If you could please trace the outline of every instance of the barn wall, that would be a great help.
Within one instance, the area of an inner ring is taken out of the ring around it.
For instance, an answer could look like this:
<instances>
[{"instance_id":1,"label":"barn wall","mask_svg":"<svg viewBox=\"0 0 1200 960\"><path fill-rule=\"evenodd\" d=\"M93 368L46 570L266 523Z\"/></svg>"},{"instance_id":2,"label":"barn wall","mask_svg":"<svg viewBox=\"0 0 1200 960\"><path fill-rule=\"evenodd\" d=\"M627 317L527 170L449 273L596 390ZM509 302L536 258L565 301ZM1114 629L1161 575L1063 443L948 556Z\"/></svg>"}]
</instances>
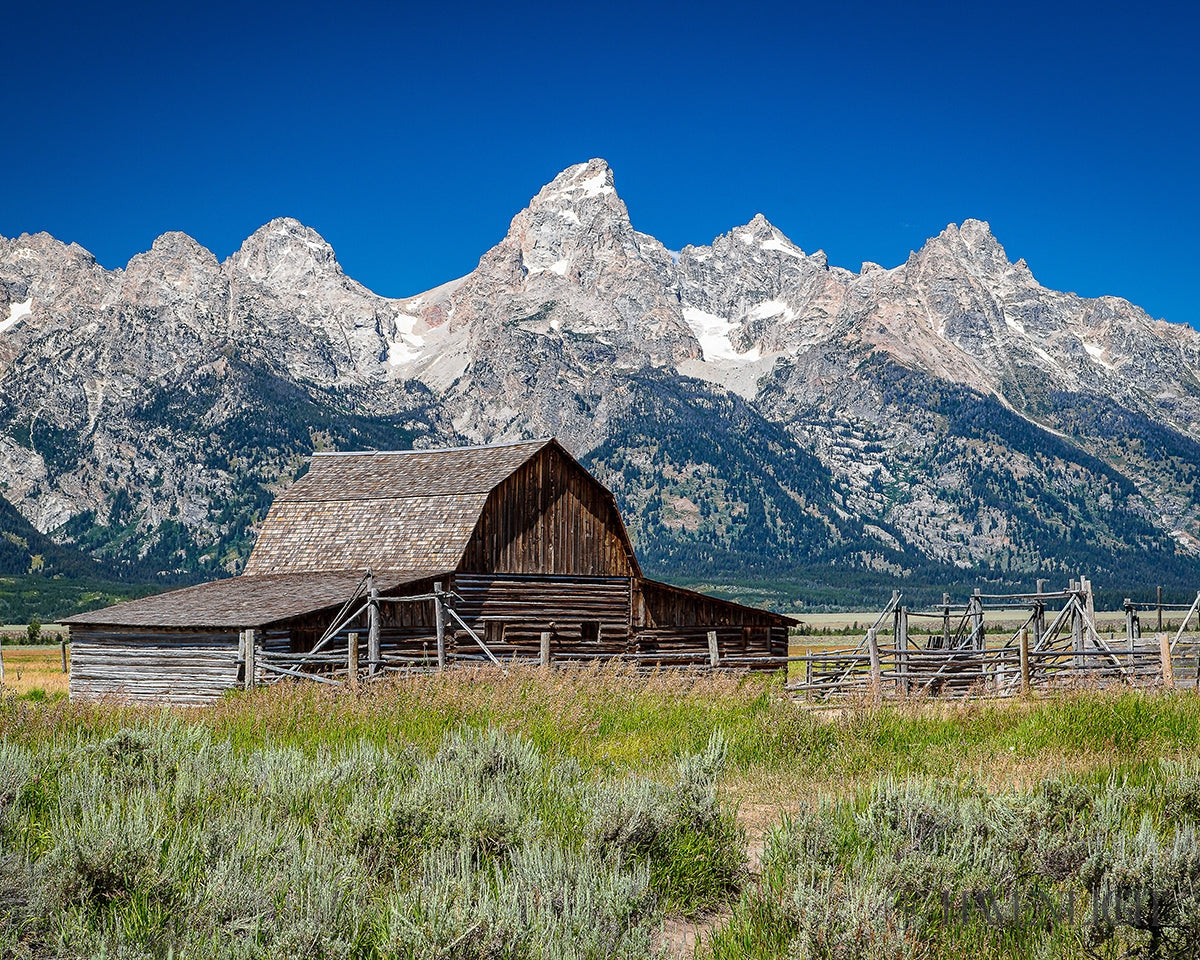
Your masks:
<instances>
[{"instance_id":1,"label":"barn wall","mask_svg":"<svg viewBox=\"0 0 1200 960\"><path fill-rule=\"evenodd\" d=\"M380 638L381 652L384 657L417 658L436 657L436 619L433 600L401 603L389 602L395 598L385 594L380 596ZM278 622L260 632L262 649L268 653L290 654L308 652L333 623L340 608L331 608ZM367 663L368 619L364 611L322 649L329 651L346 652L349 633L358 633L362 665ZM403 595L420 595L432 592L434 580L405 584ZM355 601L355 609L363 603L364 597Z\"/></svg>"},{"instance_id":2,"label":"barn wall","mask_svg":"<svg viewBox=\"0 0 1200 960\"><path fill-rule=\"evenodd\" d=\"M555 657L614 655L629 651L630 619L630 580L626 578L595 578L532 576L493 576L456 574L452 589L462 598L455 603L455 609L497 656L538 657L541 631L553 630L552 652ZM458 638L458 649L467 654L478 649L470 638ZM585 630L595 631L596 636L585 636Z\"/></svg>"},{"instance_id":3,"label":"barn wall","mask_svg":"<svg viewBox=\"0 0 1200 960\"><path fill-rule=\"evenodd\" d=\"M200 704L215 701L227 690L237 685L238 633L234 631L70 626L71 655L69 687L71 700L111 698L183 704Z\"/></svg>"},{"instance_id":4,"label":"barn wall","mask_svg":"<svg viewBox=\"0 0 1200 960\"><path fill-rule=\"evenodd\" d=\"M637 581L634 597L634 621L640 650L679 652L701 649L707 653L707 632L716 629L720 657L757 656L786 656L788 620L779 615L647 580Z\"/></svg>"},{"instance_id":5,"label":"barn wall","mask_svg":"<svg viewBox=\"0 0 1200 960\"><path fill-rule=\"evenodd\" d=\"M464 554L460 570L473 573L570 575L589 577L627 577L635 574L631 549L621 520L609 493L582 468L549 446L511 475L490 495Z\"/></svg>"}]
</instances>

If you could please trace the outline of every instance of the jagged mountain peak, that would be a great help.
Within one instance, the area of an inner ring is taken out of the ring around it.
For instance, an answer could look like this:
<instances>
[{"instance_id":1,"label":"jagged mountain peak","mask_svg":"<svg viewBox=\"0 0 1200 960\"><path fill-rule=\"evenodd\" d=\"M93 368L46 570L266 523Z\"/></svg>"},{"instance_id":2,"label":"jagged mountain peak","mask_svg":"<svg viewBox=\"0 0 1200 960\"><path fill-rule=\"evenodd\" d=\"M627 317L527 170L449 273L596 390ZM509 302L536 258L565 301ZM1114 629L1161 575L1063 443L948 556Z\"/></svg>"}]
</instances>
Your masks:
<instances>
[{"instance_id":1,"label":"jagged mountain peak","mask_svg":"<svg viewBox=\"0 0 1200 960\"><path fill-rule=\"evenodd\" d=\"M288 217L279 217L271 220L253 232L243 244L243 250L247 245L258 246L269 246L285 240L299 241L312 246L332 250L332 248L319 232L294 218Z\"/></svg>"},{"instance_id":2,"label":"jagged mountain peak","mask_svg":"<svg viewBox=\"0 0 1200 960\"><path fill-rule=\"evenodd\" d=\"M628 211L615 189L613 171L604 159L593 159L587 162L568 167L542 188L531 200L527 208L513 219L513 228L517 229L526 218L544 218L562 220L561 226L590 230L596 221L613 219L628 224Z\"/></svg>"},{"instance_id":3,"label":"jagged mountain peak","mask_svg":"<svg viewBox=\"0 0 1200 960\"><path fill-rule=\"evenodd\" d=\"M951 223L935 238L926 244L926 248L938 244L943 245L953 255L960 259L983 260L1000 263L1009 264L1006 252L994 235L987 221L968 218L959 225Z\"/></svg>"},{"instance_id":4,"label":"jagged mountain peak","mask_svg":"<svg viewBox=\"0 0 1200 960\"><path fill-rule=\"evenodd\" d=\"M535 200L546 195L578 195L582 198L602 196L615 193L613 172L606 160L599 158L594 158L586 162L573 165L564 170L542 188Z\"/></svg>"},{"instance_id":5,"label":"jagged mountain peak","mask_svg":"<svg viewBox=\"0 0 1200 960\"><path fill-rule=\"evenodd\" d=\"M667 256L659 242L633 229L626 206L615 190L612 170L603 159L595 159L566 168L539 191L526 208L514 217L504 241L482 258L481 265L491 277L505 277L508 281L544 274L568 278L589 287L601 273L611 272L615 265L638 259L643 249Z\"/></svg>"},{"instance_id":6,"label":"jagged mountain peak","mask_svg":"<svg viewBox=\"0 0 1200 960\"><path fill-rule=\"evenodd\" d=\"M170 304L183 304L185 313L190 313L198 305L201 313L205 312L202 305L211 301L224 286L220 264L213 253L186 233L172 230L157 237L148 251L137 254L128 261L121 278L122 296L147 307L160 307Z\"/></svg>"},{"instance_id":7,"label":"jagged mountain peak","mask_svg":"<svg viewBox=\"0 0 1200 960\"><path fill-rule=\"evenodd\" d=\"M61 241L44 230L33 233L24 232L13 238L6 240L0 236L0 254L4 259L13 260L29 259L33 257L65 257L83 264L97 264L95 256L88 250L77 243ZM8 251L2 250L6 246Z\"/></svg>"},{"instance_id":8,"label":"jagged mountain peak","mask_svg":"<svg viewBox=\"0 0 1200 960\"><path fill-rule=\"evenodd\" d=\"M748 247L755 247L765 252L798 258L806 258L807 254L761 213L756 213L748 223L734 228L722 239L730 239Z\"/></svg>"},{"instance_id":9,"label":"jagged mountain peak","mask_svg":"<svg viewBox=\"0 0 1200 960\"><path fill-rule=\"evenodd\" d=\"M783 235L768 219L763 213L759 212L753 216L749 222L739 227L734 227L733 233L749 231L754 236Z\"/></svg>"},{"instance_id":10,"label":"jagged mountain peak","mask_svg":"<svg viewBox=\"0 0 1200 960\"><path fill-rule=\"evenodd\" d=\"M258 283L269 279L295 283L307 275L326 274L341 275L342 271L332 247L316 230L293 218L275 218L252 233L228 261L235 275L245 275Z\"/></svg>"},{"instance_id":11,"label":"jagged mountain peak","mask_svg":"<svg viewBox=\"0 0 1200 960\"><path fill-rule=\"evenodd\" d=\"M154 240L149 252L137 254L131 259L127 270L137 261L151 256L175 258L179 260L200 263L207 265L218 266L217 257L211 251L185 232L177 231L169 231L163 233Z\"/></svg>"},{"instance_id":12,"label":"jagged mountain peak","mask_svg":"<svg viewBox=\"0 0 1200 960\"><path fill-rule=\"evenodd\" d=\"M1020 274L1022 280L1031 280L1028 269L1015 266L1009 259L1004 248L995 237L986 221L967 219L960 225L951 223L936 236L931 238L917 251L911 252L903 270L910 280L958 277L964 282L973 277L991 288Z\"/></svg>"}]
</instances>

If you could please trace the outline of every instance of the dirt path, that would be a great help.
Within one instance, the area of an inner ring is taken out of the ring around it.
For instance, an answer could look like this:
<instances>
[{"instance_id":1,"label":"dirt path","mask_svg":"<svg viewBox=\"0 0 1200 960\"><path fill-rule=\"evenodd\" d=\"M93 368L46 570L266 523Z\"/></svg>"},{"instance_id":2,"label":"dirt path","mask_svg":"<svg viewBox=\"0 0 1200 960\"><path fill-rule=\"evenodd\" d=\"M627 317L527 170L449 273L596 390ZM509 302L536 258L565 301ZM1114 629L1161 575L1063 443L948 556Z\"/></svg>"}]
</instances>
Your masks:
<instances>
[{"instance_id":1,"label":"dirt path","mask_svg":"<svg viewBox=\"0 0 1200 960\"><path fill-rule=\"evenodd\" d=\"M696 950L732 918L731 908L727 905L715 911L693 920L674 918L666 920L656 933L653 942L654 954L667 960L690 960L695 956ZM769 831L778 824L787 811L786 807L776 804L742 802L738 806L738 821L746 833L745 861L747 886L757 883L761 873L763 856Z\"/></svg>"}]
</instances>

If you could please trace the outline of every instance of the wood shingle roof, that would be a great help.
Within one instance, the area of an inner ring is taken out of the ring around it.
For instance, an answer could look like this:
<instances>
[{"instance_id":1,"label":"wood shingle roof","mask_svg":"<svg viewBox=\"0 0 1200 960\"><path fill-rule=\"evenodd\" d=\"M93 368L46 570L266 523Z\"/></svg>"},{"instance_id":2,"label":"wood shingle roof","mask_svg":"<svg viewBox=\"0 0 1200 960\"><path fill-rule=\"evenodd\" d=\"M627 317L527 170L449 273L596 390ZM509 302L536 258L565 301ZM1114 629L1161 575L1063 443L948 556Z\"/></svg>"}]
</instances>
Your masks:
<instances>
[{"instance_id":1,"label":"wood shingle roof","mask_svg":"<svg viewBox=\"0 0 1200 960\"><path fill-rule=\"evenodd\" d=\"M341 605L349 598L363 577L361 572L334 572L252 576L242 576L202 584L123 603L64 619L67 624L137 627L163 627L259 628L286 619ZM376 573L375 583L382 595L439 573L423 570Z\"/></svg>"},{"instance_id":2,"label":"wood shingle roof","mask_svg":"<svg viewBox=\"0 0 1200 960\"><path fill-rule=\"evenodd\" d=\"M437 450L315 454L309 472L275 500L261 529L245 574L256 575L374 568L414 570L453 570L458 564L492 490L553 440L544 439L518 443Z\"/></svg>"}]
</instances>

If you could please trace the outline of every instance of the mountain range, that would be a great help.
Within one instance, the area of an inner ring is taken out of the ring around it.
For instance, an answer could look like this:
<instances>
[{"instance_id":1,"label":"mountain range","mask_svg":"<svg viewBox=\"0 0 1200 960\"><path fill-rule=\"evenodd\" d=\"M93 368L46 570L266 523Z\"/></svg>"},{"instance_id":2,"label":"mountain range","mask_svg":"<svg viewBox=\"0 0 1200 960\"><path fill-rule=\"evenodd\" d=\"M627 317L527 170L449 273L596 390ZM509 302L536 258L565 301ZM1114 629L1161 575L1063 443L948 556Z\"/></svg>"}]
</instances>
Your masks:
<instances>
[{"instance_id":1,"label":"mountain range","mask_svg":"<svg viewBox=\"0 0 1200 960\"><path fill-rule=\"evenodd\" d=\"M895 268L865 262L856 273L800 249L761 215L704 245L673 250L635 229L604 160L572 166L542 188L470 274L411 298L382 298L344 274L331 247L313 230L289 218L265 224L223 262L184 233L166 233L122 269L106 270L85 250L42 233L0 240L0 569L9 574L120 577L130 581L199 579L239 572L272 497L300 475L312 450L428 446L556 435L614 491L648 572L789 610L802 604L869 601L896 586L915 596L988 580L1013 584L1084 574L1120 593L1159 584L1183 593L1200 588L1200 332L1165 322L1116 297L1089 299L1041 287L1023 259L1012 262L985 222L952 224Z\"/></svg>"}]
</instances>

